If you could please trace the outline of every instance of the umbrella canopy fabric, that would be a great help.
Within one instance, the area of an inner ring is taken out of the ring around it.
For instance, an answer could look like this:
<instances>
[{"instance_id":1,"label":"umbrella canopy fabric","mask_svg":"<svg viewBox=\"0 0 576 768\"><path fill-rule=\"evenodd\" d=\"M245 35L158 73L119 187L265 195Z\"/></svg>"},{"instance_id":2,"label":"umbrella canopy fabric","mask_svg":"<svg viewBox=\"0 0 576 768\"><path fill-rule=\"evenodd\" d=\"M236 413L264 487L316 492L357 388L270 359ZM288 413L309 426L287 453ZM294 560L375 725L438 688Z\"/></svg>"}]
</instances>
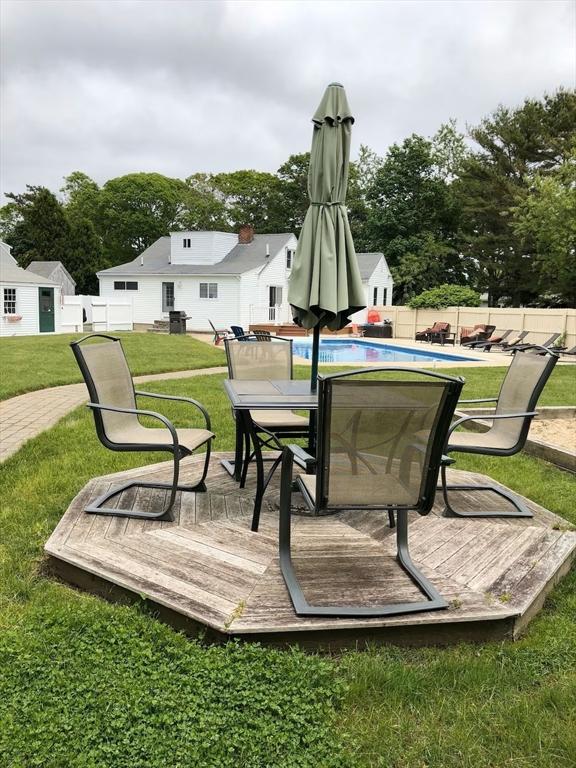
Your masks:
<instances>
[{"instance_id":1,"label":"umbrella canopy fabric","mask_svg":"<svg viewBox=\"0 0 576 768\"><path fill-rule=\"evenodd\" d=\"M354 121L343 86L333 82L328 87L312 119L314 124L308 182L310 204L300 236L291 273L288 297L295 323L307 329L325 327L335 331L349 324L349 315L365 307L365 297L351 233L345 203L348 179L351 127Z\"/></svg>"}]
</instances>

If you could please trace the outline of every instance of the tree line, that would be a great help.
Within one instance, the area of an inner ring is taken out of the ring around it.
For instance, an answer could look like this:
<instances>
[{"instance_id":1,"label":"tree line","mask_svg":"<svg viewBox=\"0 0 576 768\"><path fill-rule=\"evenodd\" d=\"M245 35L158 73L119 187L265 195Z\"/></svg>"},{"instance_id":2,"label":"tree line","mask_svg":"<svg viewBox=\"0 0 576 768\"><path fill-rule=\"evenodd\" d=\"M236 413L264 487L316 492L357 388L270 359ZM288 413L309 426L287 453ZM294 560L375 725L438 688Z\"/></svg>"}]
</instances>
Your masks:
<instances>
[{"instance_id":1,"label":"tree line","mask_svg":"<svg viewBox=\"0 0 576 768\"><path fill-rule=\"evenodd\" d=\"M489 305L575 306L576 298L576 91L560 90L541 99L527 99L517 108L500 107L463 135L452 120L441 126L432 138L414 134L391 146L383 157L364 145L351 165L347 204L357 251L382 251L395 279L395 302L405 302L425 290L444 284L464 285L488 294ZM307 180L309 153L294 154L274 173L249 170L213 174L195 173L182 180L155 173L132 173L108 181L101 186L79 170L66 177L58 196L45 187L27 186L25 193L8 193L9 202L0 209L0 232L22 267L34 260L61 260L76 280L79 292L97 292L96 270L132 260L159 237L178 230L212 230L235 231L243 224L252 224L258 233L293 232L298 236L308 205Z\"/></svg>"}]
</instances>

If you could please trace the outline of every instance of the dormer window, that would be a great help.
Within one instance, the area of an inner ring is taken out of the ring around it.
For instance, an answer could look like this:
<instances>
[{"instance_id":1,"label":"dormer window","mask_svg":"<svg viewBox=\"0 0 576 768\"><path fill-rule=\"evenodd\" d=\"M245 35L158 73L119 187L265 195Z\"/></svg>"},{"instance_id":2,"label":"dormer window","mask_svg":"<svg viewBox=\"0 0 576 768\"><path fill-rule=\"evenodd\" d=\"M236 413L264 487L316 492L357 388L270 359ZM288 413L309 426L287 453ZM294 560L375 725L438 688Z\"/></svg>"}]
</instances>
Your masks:
<instances>
[{"instance_id":1,"label":"dormer window","mask_svg":"<svg viewBox=\"0 0 576 768\"><path fill-rule=\"evenodd\" d=\"M191 238L183 238L183 247L186 248L191 248Z\"/></svg>"},{"instance_id":2,"label":"dormer window","mask_svg":"<svg viewBox=\"0 0 576 768\"><path fill-rule=\"evenodd\" d=\"M286 267L287 269L291 269L293 261L294 255L294 250L290 249L286 249Z\"/></svg>"}]
</instances>

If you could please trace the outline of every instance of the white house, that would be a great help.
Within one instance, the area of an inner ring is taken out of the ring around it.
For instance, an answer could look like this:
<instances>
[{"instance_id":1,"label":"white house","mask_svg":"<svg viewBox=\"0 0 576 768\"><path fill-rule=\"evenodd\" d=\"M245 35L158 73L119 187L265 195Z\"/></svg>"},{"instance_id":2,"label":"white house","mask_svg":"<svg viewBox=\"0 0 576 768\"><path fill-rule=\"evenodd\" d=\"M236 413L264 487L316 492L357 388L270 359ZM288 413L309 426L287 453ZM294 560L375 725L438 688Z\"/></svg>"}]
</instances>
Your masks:
<instances>
[{"instance_id":1,"label":"white house","mask_svg":"<svg viewBox=\"0 0 576 768\"><path fill-rule=\"evenodd\" d=\"M357 254L358 263L365 294L366 309L354 314L351 318L352 322L361 323L366 321L368 309L373 306L392 305L393 301L393 279L384 256L381 252Z\"/></svg>"},{"instance_id":2,"label":"white house","mask_svg":"<svg viewBox=\"0 0 576 768\"><path fill-rule=\"evenodd\" d=\"M26 269L34 274L42 276L55 283L61 285L61 296L75 295L76 291L76 283L64 266L60 261L32 261Z\"/></svg>"},{"instance_id":3,"label":"white house","mask_svg":"<svg viewBox=\"0 0 576 768\"><path fill-rule=\"evenodd\" d=\"M255 235L252 226L243 226L238 235L224 232L175 232L160 238L131 262L98 272L101 297L132 299L134 323L151 324L156 320L166 319L170 310L183 310L190 318L188 328L195 330L210 330L209 319L216 327L228 327L233 324L247 328L251 323L262 322L285 323L291 321L290 307L287 301L289 277L298 239L291 233ZM358 254L359 264L366 291L367 304L391 301L392 283L383 254Z\"/></svg>"},{"instance_id":4,"label":"white house","mask_svg":"<svg viewBox=\"0 0 576 768\"><path fill-rule=\"evenodd\" d=\"M19 267L11 252L10 246L0 240L0 336L32 335L42 333L57 333L61 331L61 304L60 285L42 276Z\"/></svg>"}]
</instances>

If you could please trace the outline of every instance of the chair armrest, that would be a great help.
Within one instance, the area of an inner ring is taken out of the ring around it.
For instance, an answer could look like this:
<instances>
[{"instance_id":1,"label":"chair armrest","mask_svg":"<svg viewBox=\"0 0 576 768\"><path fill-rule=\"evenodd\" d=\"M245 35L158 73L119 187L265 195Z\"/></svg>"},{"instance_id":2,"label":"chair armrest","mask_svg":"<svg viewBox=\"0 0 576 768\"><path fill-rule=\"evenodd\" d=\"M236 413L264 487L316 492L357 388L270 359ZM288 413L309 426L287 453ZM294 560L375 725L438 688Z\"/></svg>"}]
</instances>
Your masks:
<instances>
[{"instance_id":1,"label":"chair armrest","mask_svg":"<svg viewBox=\"0 0 576 768\"><path fill-rule=\"evenodd\" d=\"M483 399L463 399L459 400L457 406L461 403L471 403L492 402L497 402L498 398L485 398Z\"/></svg>"},{"instance_id":2,"label":"chair armrest","mask_svg":"<svg viewBox=\"0 0 576 768\"><path fill-rule=\"evenodd\" d=\"M173 424L164 416L156 412L147 410L127 408L107 406L100 404L90 402L86 406L92 409L121 413L126 413L140 416L140 415L153 417L161 421L168 430L169 430L172 437L173 446L175 450L179 447L177 432Z\"/></svg>"},{"instance_id":3,"label":"chair armrest","mask_svg":"<svg viewBox=\"0 0 576 768\"><path fill-rule=\"evenodd\" d=\"M448 432L447 439L447 444L450 437L456 428L465 422L478 419L479 418L486 420L488 420L533 417L538 415L538 412L534 411L532 412L524 412L509 414L502 414L486 415L482 414L480 417L477 415L471 415L460 418L452 424Z\"/></svg>"},{"instance_id":4,"label":"chair armrest","mask_svg":"<svg viewBox=\"0 0 576 768\"><path fill-rule=\"evenodd\" d=\"M205 419L207 431L211 431L211 423L209 415L205 408L197 401L191 398L181 396L177 396L155 393L144 391L135 391L135 395L155 398L169 400L186 402L198 408L202 413Z\"/></svg>"},{"instance_id":5,"label":"chair armrest","mask_svg":"<svg viewBox=\"0 0 576 768\"><path fill-rule=\"evenodd\" d=\"M317 462L316 458L307 453L303 448L295 444L291 444L284 447L293 454L294 459L301 467L305 469L307 473L315 468Z\"/></svg>"}]
</instances>

